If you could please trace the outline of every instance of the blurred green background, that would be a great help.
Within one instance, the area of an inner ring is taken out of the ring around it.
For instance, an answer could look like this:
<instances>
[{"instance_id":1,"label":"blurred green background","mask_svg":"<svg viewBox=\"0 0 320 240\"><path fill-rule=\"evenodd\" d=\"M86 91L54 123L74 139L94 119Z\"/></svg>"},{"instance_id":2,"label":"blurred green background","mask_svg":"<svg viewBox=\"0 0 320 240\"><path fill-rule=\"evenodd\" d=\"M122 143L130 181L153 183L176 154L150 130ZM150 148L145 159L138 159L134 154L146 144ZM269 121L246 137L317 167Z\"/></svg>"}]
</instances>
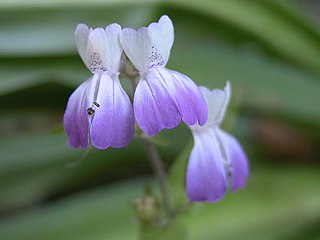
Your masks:
<instances>
[{"instance_id":1,"label":"blurred green background","mask_svg":"<svg viewBox=\"0 0 320 240\"><path fill-rule=\"evenodd\" d=\"M320 115L320 1L295 0L176 0L172 1L158 0L149 1L145 0L0 0L0 103L1 107L0 132L0 239L8 240L19 239L41 240L58 239L139 239L141 235L140 227L130 203L143 195L143 187L150 182L155 186L148 160L138 139L124 149L92 150L86 156L83 150L70 149L62 128L62 116L69 96L78 85L91 76L75 50L73 35L76 25L81 22L93 27L118 22L124 27L144 27L164 14L169 15L175 26L175 42L172 49L168 67L188 75L198 84L212 88L223 87L227 79L231 80L234 94L223 126L240 140L250 160L251 172L247 188L227 196L216 204L200 203L179 214L172 228L147 239L188 239L192 240L233 239L320 239L320 175L319 171ZM161 135L171 143L160 147L161 154L169 171L173 202L177 204L185 202L183 179L184 169L190 150L191 133L183 124L176 129L164 131Z\"/></svg>"}]
</instances>

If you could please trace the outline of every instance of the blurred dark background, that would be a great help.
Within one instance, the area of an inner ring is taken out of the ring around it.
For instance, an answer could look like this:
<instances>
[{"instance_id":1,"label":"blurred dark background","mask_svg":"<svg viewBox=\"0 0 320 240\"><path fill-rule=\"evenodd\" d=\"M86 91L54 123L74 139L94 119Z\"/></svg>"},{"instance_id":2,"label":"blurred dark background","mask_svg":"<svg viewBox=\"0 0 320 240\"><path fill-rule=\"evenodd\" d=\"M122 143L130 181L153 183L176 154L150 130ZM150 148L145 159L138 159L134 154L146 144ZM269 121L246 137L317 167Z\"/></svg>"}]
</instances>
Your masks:
<instances>
[{"instance_id":1,"label":"blurred dark background","mask_svg":"<svg viewBox=\"0 0 320 240\"><path fill-rule=\"evenodd\" d=\"M124 27L135 27L146 26L166 13L172 20L175 28L175 41L167 67L190 76L197 84L215 88L222 88L227 80L231 80L233 91L232 100L223 126L240 140L250 160L251 173L247 189L231 194L216 204L197 204L177 219L178 225L177 240L181 230L191 239L320 239L319 143L320 139L320 2L316 0L238 0L222 1L200 0L150 1L140 0L48 1L34 0L0 1L0 104L1 108L0 129L0 239L139 239L139 227L129 202L141 196L145 185L153 181L152 172L140 141L136 139L125 149L89 150L76 150L69 147L62 125L62 118L68 97L80 83L89 78L90 74L75 50L73 35L77 23L85 23L92 27L105 26L116 21ZM159 146L160 152L170 173L170 179L181 178L173 181L174 199L184 198L183 181L184 168L176 164L175 159L187 159L188 155L180 154L191 141L191 135L187 127L181 124L177 129L165 131L159 136L170 143ZM125 88L128 84L125 78L120 81Z\"/></svg>"}]
</instances>

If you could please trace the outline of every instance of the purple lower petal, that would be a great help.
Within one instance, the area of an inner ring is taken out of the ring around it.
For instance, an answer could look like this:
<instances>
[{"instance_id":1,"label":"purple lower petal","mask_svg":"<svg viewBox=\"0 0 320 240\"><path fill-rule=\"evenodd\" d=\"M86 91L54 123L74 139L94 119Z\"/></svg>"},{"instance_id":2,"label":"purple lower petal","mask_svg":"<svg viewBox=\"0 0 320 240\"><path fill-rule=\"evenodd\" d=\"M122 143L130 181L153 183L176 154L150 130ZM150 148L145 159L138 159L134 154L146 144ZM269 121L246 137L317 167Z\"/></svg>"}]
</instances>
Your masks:
<instances>
[{"instance_id":1,"label":"purple lower petal","mask_svg":"<svg viewBox=\"0 0 320 240\"><path fill-rule=\"evenodd\" d=\"M225 132L221 130L219 130L219 135L223 142L223 145L226 150L227 154L227 156L232 165L232 180L231 191L235 191L236 190L244 187L249 174L249 163L246 155L240 144L237 140L237 139Z\"/></svg>"},{"instance_id":2,"label":"purple lower petal","mask_svg":"<svg viewBox=\"0 0 320 240\"><path fill-rule=\"evenodd\" d=\"M156 69L161 77L167 85L168 90L170 94L174 100L178 108L182 118L185 123L189 125L193 125L198 122L200 126L204 125L207 121L208 113L207 105L198 87L191 79L184 75L178 72L177 72L161 67L156 68Z\"/></svg>"},{"instance_id":3,"label":"purple lower petal","mask_svg":"<svg viewBox=\"0 0 320 240\"><path fill-rule=\"evenodd\" d=\"M187 192L188 198L192 201L207 201L214 202L222 198L226 192L227 186L227 180L222 157L217 139L212 131L207 131L209 132L194 133L194 146L191 153L188 164L187 171L186 182Z\"/></svg>"},{"instance_id":4,"label":"purple lower petal","mask_svg":"<svg viewBox=\"0 0 320 240\"><path fill-rule=\"evenodd\" d=\"M176 127L179 123L181 119L179 112L174 101L171 97L165 84L162 78L155 71L151 70L144 76L140 80L135 92L134 99L134 111L136 119L141 129L148 135L153 136L158 134L162 129L167 128L172 128Z\"/></svg>"},{"instance_id":5,"label":"purple lower petal","mask_svg":"<svg viewBox=\"0 0 320 240\"><path fill-rule=\"evenodd\" d=\"M101 106L95 108L95 113L94 113L90 132L92 143L96 148L103 149L110 147L119 148L128 145L134 136L134 118L132 105L129 98L122 88L119 80L117 76L112 78L105 73L101 75L99 88L97 93L96 102Z\"/></svg>"},{"instance_id":6,"label":"purple lower petal","mask_svg":"<svg viewBox=\"0 0 320 240\"><path fill-rule=\"evenodd\" d=\"M73 147L79 147L86 148L88 145L88 129L89 127L87 111L87 92L90 86L91 78L81 84L72 94L69 99L67 105L63 120L64 128L69 138L68 143Z\"/></svg>"}]
</instances>

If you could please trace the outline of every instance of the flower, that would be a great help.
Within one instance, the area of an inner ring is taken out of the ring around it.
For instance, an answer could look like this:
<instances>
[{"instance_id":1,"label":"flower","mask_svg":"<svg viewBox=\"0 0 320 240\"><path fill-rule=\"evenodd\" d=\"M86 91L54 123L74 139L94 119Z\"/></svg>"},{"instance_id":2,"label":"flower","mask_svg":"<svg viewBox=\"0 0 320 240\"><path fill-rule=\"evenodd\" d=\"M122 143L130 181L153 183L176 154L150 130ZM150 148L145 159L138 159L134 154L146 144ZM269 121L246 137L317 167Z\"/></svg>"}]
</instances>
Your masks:
<instances>
[{"instance_id":1,"label":"flower","mask_svg":"<svg viewBox=\"0 0 320 240\"><path fill-rule=\"evenodd\" d=\"M134 97L134 112L137 122L142 130L148 135L153 136L157 134L164 128L173 128L177 126L181 120L190 125L196 124L203 125L207 120L207 106L198 88L192 80L183 74L167 69L165 66L169 58L170 52L174 39L174 32L171 20L166 16L162 16L158 23L152 23L147 27L142 27L136 31L131 28L127 28L123 29L120 35L120 41L124 52L140 73L140 80L136 89Z\"/></svg>"},{"instance_id":2,"label":"flower","mask_svg":"<svg viewBox=\"0 0 320 240\"><path fill-rule=\"evenodd\" d=\"M211 91L205 87L199 87L208 105L208 122L203 126L196 125L191 128L194 139L194 145L188 163L186 181L187 192L188 198L192 201L207 201L214 202L222 198L226 192L229 183L231 182L231 192L244 187L249 173L249 165L246 155L238 141L232 136L219 128L222 121L230 98L230 85L228 81L226 87L222 90L216 89Z\"/></svg>"},{"instance_id":3,"label":"flower","mask_svg":"<svg viewBox=\"0 0 320 240\"><path fill-rule=\"evenodd\" d=\"M79 147L86 148L89 143L88 135L90 135L93 146L100 149L105 149L111 146L117 148L127 145L132 139L134 135L134 117L132 105L128 96L122 88L118 77L119 71L120 59L123 51L119 41L119 35L121 31L120 25L116 24L111 24L104 29L100 28L92 29L83 24L79 24L76 29L75 34L75 41L78 52L88 69L92 72L93 76L81 84L73 93L69 98L63 120L65 130L69 138L69 144L73 147Z\"/></svg>"}]
</instances>

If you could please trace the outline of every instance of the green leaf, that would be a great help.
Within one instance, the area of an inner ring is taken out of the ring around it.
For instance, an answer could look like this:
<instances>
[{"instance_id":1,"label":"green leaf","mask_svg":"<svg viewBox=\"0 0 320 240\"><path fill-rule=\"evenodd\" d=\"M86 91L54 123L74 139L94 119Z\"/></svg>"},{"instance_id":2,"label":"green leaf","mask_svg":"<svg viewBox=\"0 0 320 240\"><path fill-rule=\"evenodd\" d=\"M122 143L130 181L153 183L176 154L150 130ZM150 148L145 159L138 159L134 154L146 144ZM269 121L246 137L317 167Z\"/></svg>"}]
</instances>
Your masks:
<instances>
[{"instance_id":1,"label":"green leaf","mask_svg":"<svg viewBox=\"0 0 320 240\"><path fill-rule=\"evenodd\" d=\"M103 239L107 238L114 239L132 239L132 236L137 236L137 231L136 224L131 217L132 213L129 206L129 202L139 194L141 186L147 179L141 179L137 181L133 181L121 184L116 184L106 189L98 189L76 194L67 198L62 199L34 210L25 212L24 215L14 217L1 222L0 231L1 239L31 239L35 240L39 239L64 239L68 240L75 239ZM126 226L120 228L118 226Z\"/></svg>"},{"instance_id":2,"label":"green leaf","mask_svg":"<svg viewBox=\"0 0 320 240\"><path fill-rule=\"evenodd\" d=\"M183 209L188 202L188 200L186 196L185 181L185 176L189 157L193 146L193 142L189 142L183 150L179 155L173 162L173 163L170 168L168 174L168 181L171 199L173 205L176 210Z\"/></svg>"},{"instance_id":3,"label":"green leaf","mask_svg":"<svg viewBox=\"0 0 320 240\"><path fill-rule=\"evenodd\" d=\"M1 157L0 166L0 196L0 212L4 211L8 211L21 206L26 206L63 192L72 191L108 181L113 181L119 178L126 178L150 171L149 163L146 159L143 147L139 140L134 140L130 145L125 148L119 149L109 149L105 151L91 149L87 155L84 150L76 149L72 149L67 143L67 139L65 133L53 134L41 134L37 134L19 135L9 138L4 139L0 141L0 153ZM184 131L180 135L176 135L171 131L166 131L162 134L163 138L168 138L177 143L177 144L160 148L161 155L166 159L172 159L186 142L189 137L184 137L182 141L179 140L180 136L185 136ZM181 127L176 130L181 132Z\"/></svg>"},{"instance_id":4,"label":"green leaf","mask_svg":"<svg viewBox=\"0 0 320 240\"><path fill-rule=\"evenodd\" d=\"M173 222L166 226L151 226L145 225L140 227L140 234L139 239L142 240L174 240L178 239L185 240L189 239L188 237L187 230L185 226L178 222Z\"/></svg>"},{"instance_id":5,"label":"green leaf","mask_svg":"<svg viewBox=\"0 0 320 240\"><path fill-rule=\"evenodd\" d=\"M82 63L79 57L65 57L63 58L51 57L45 58L16 58L0 59L1 68L0 69L0 96L9 94L29 88L41 85L45 83L53 83L61 85L65 87L75 87L90 77L90 73ZM19 71L15 70L19 67Z\"/></svg>"},{"instance_id":6,"label":"green leaf","mask_svg":"<svg viewBox=\"0 0 320 240\"><path fill-rule=\"evenodd\" d=\"M153 137L150 137L148 136L144 134L137 137L140 137L138 138L145 139L151 142L157 146L168 146L170 143L171 142L162 135L158 135Z\"/></svg>"},{"instance_id":7,"label":"green leaf","mask_svg":"<svg viewBox=\"0 0 320 240\"><path fill-rule=\"evenodd\" d=\"M0 40L0 56L8 56L12 57L19 56L65 56L68 54L75 54L74 35L75 28L78 23L85 23L93 27L100 26L105 26L113 22L117 22L124 26L139 26L145 24L145 21L152 20L147 16L152 16L153 8L147 5L146 6L126 5L118 4L110 6L110 3L106 3L104 7L97 6L90 4L81 8L75 1L73 4L74 8L62 8L63 3L61 1L58 8L52 8L48 5L41 5L44 7L39 9L35 8L24 9L23 5L15 5L18 7L7 8L0 4L1 22L0 29L1 33ZM34 6L29 3L29 7ZM22 6L20 10L18 6ZM54 1L52 3L59 3Z\"/></svg>"},{"instance_id":8,"label":"green leaf","mask_svg":"<svg viewBox=\"0 0 320 240\"><path fill-rule=\"evenodd\" d=\"M114 6L116 7L121 6L125 6L134 3L139 5L141 4L153 2L152 3L164 2L161 0L151 0L153 1L147 0L93 0L90 2L83 0L49 0L45 1L39 0L30 0L26 1L22 0L16 0L14 1L4 1L0 3L0 9L3 10L29 9L31 8L36 9L48 9L46 8L55 9L77 7L77 8L84 9L94 6Z\"/></svg>"},{"instance_id":9,"label":"green leaf","mask_svg":"<svg viewBox=\"0 0 320 240\"><path fill-rule=\"evenodd\" d=\"M319 180L318 168L313 169L300 167L295 169L267 169L261 170L251 169L251 174L247 188L228 195L222 200L215 204L206 203L200 204L195 204L191 211L185 216L180 219L190 230L190 239L233 239L237 238L244 239L285 239L286 236L296 236L305 232L306 227L316 225L320 218L320 194L316 190Z\"/></svg>"},{"instance_id":10,"label":"green leaf","mask_svg":"<svg viewBox=\"0 0 320 240\"><path fill-rule=\"evenodd\" d=\"M193 37L189 34L177 31L176 42L180 39L188 39L188 41L181 42L173 46L172 57L170 60L170 68L180 71L186 74L196 81L199 85L203 85L212 88L223 87L228 79L232 82L233 96L237 96L241 106L251 111L270 116L274 118L289 120L302 123L317 129L320 127L319 122L314 120L320 118L320 108L314 108L313 103L320 101L320 97L318 93L320 90L320 85L318 82L318 76L305 71L300 70L282 62L273 60L261 54L231 48L207 39L202 35L197 34L197 37ZM183 27L178 23L176 28L180 29Z\"/></svg>"},{"instance_id":11,"label":"green leaf","mask_svg":"<svg viewBox=\"0 0 320 240\"><path fill-rule=\"evenodd\" d=\"M200 13L224 22L225 25L231 25L253 34L257 38L257 42L260 41L265 44L271 49L281 56L307 68L311 69L315 72L319 73L320 65L320 50L317 38L306 33L299 26L278 14L270 8L266 7L262 1L245 1L237 0L223 1L201 0L196 2L191 0L187 1L178 0L174 2L179 3L180 7L184 6Z\"/></svg>"}]
</instances>

